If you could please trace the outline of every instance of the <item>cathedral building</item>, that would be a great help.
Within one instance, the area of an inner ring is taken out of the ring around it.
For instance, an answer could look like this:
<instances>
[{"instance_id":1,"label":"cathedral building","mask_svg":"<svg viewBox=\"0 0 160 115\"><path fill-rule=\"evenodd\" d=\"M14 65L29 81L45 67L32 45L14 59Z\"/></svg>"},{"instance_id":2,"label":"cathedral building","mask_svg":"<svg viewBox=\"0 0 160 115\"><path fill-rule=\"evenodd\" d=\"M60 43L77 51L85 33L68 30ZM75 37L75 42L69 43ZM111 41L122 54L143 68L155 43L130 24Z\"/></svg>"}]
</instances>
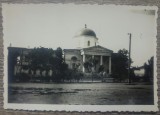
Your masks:
<instances>
[{"instance_id":1,"label":"cathedral building","mask_svg":"<svg viewBox=\"0 0 160 115\"><path fill-rule=\"evenodd\" d=\"M85 25L85 28L84 28L78 32L74 38L74 41L76 45L76 48L74 49L63 49L63 54L65 63L67 64L70 69L75 69L84 73L99 73L100 71L100 70L109 74L111 74L111 54L114 52L102 46L98 45L98 39L95 32L94 31L90 29ZM23 69L23 67L29 63L26 57L33 49L28 48L10 47L12 46L8 47L8 62L9 64L8 69L10 70L9 74L12 74L9 76L15 75L18 73L29 73L29 69ZM40 71L38 68L36 71L36 76L38 76L40 75ZM10 55L13 55L11 54L17 55L17 59L14 59L14 57ZM52 70L49 71L49 76L53 75L52 74ZM43 71L43 76L45 76L46 71ZM22 60L19 62L15 61L17 60ZM31 71L31 72L33 76L33 71ZM88 64L88 68L87 66Z\"/></svg>"},{"instance_id":2,"label":"cathedral building","mask_svg":"<svg viewBox=\"0 0 160 115\"><path fill-rule=\"evenodd\" d=\"M90 29L85 25L85 28L84 28L78 32L74 38L74 41L77 47L74 49L64 49L64 59L66 63L67 63L69 68L74 69L72 68L78 67L79 70L85 73L90 71L84 66L88 61L88 63L91 62L93 63L93 65L91 69L92 72L99 72L100 67L104 66L103 67L103 71L108 72L106 73L111 74L111 55L113 52L113 51L104 47L99 45L98 43L98 39L95 32L94 31Z\"/></svg>"}]
</instances>

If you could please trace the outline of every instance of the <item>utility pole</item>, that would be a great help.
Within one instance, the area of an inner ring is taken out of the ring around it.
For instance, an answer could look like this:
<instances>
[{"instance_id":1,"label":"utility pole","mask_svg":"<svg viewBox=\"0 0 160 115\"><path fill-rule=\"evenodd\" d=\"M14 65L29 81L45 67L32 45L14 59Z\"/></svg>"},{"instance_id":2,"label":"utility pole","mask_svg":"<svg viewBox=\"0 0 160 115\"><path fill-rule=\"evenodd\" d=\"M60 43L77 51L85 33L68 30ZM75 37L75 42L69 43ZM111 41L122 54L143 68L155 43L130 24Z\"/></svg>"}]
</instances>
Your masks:
<instances>
[{"instance_id":1,"label":"utility pole","mask_svg":"<svg viewBox=\"0 0 160 115\"><path fill-rule=\"evenodd\" d=\"M131 57L130 59L131 55L131 33L128 33L129 37L129 53L128 66L128 72L129 84L131 83L130 68L131 64Z\"/></svg>"}]
</instances>

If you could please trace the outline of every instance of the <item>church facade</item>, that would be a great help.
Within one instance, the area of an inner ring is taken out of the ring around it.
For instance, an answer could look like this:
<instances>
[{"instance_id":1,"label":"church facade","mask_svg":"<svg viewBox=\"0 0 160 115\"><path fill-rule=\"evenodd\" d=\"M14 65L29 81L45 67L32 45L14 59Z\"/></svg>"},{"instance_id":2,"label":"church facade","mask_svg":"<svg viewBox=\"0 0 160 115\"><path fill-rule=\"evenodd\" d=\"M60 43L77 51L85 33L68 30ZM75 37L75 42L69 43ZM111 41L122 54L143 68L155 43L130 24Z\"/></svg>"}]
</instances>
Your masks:
<instances>
[{"instance_id":1,"label":"church facade","mask_svg":"<svg viewBox=\"0 0 160 115\"><path fill-rule=\"evenodd\" d=\"M78 32L74 38L74 41L76 45L76 48L72 49L63 49L63 54L65 63L67 64L70 69L75 69L75 68L79 71L83 72L84 73L89 73L93 72L97 73L101 72L99 71L103 66L103 71L109 74L111 74L111 56L113 52L113 51L106 48L102 46L98 45L98 39L95 32L93 30L89 29L85 26L85 28L84 28ZM12 74L16 75L17 71L19 73L23 72L24 73L29 73L29 70L23 69L23 66L28 65L28 63L26 57L32 50L32 49L27 48L11 47L12 46L8 47L8 54L10 55L16 52L18 53L17 58L20 58L15 60L21 60L21 63L15 63L14 67L10 66L9 65L9 70L12 70L13 68L14 73ZM40 69L36 70L36 76L39 76L40 74ZM12 63L13 59L9 58L8 63ZM51 69L49 73L50 77L52 74L52 70ZM44 77L45 75L45 71L43 71ZM33 70L32 73L33 75ZM18 71L17 69L18 67Z\"/></svg>"},{"instance_id":2,"label":"church facade","mask_svg":"<svg viewBox=\"0 0 160 115\"><path fill-rule=\"evenodd\" d=\"M85 28L79 31L77 35L74 37L74 41L77 47L74 49L64 49L64 59L66 63L67 63L69 68L73 69L73 68L77 67L79 71L81 71L85 73L88 72L99 72L99 70L102 66L104 71L109 74L111 74L111 55L113 52L113 51L104 47L99 45L98 43L98 39L95 32L92 30L87 28L85 24ZM88 68L84 66L90 63L91 63L92 65L89 71L89 68Z\"/></svg>"}]
</instances>

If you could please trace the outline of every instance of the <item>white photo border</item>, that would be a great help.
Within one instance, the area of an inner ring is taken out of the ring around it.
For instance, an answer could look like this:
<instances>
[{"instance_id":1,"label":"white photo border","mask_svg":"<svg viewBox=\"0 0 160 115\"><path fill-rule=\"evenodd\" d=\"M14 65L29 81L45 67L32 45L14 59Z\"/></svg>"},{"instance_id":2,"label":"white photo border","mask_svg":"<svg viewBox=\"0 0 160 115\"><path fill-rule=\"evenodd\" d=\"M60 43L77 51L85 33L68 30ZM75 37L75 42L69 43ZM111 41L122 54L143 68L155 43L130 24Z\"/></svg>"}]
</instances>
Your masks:
<instances>
[{"instance_id":1,"label":"white photo border","mask_svg":"<svg viewBox=\"0 0 160 115\"><path fill-rule=\"evenodd\" d=\"M105 112L111 112L115 111L120 112L141 112L154 112L159 111L158 104L158 94L157 89L158 91L157 78L157 39L156 37L154 44L155 42L154 63L154 105L66 105L48 104L26 104L12 103L8 103L8 79L7 72L8 74L7 56L8 52L4 52L4 79L3 77L4 83L4 95L3 93L4 99L4 109L23 110L27 110L36 111L34 110L43 111L67 111L74 112L72 111L83 112L98 112L96 111ZM157 11L156 12L156 17L155 21L156 25L157 26L157 22L158 14L157 16L158 8L157 6L141 6L123 5L106 5L106 6L125 7L129 7L144 8L145 8ZM3 5L7 3L2 3L2 13L3 11ZM157 27L156 26L155 30L155 33L157 34ZM4 46L4 49L8 47L6 46ZM3 37L3 39L5 43L5 39ZM53 3L48 3L51 4ZM2 15L3 17L3 12ZM3 34L5 34L4 32Z\"/></svg>"}]
</instances>

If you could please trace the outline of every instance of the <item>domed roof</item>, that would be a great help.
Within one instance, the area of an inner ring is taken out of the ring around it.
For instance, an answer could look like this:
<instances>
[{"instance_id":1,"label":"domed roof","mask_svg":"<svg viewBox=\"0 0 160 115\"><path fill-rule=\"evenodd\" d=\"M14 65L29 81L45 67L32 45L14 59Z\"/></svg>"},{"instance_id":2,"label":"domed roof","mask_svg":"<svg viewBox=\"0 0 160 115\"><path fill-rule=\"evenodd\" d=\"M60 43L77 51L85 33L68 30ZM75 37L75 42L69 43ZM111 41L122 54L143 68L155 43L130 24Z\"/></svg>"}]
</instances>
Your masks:
<instances>
[{"instance_id":1,"label":"domed roof","mask_svg":"<svg viewBox=\"0 0 160 115\"><path fill-rule=\"evenodd\" d=\"M96 33L92 30L88 28L87 27L85 24L85 28L79 31L76 35L77 36L91 36L96 38Z\"/></svg>"},{"instance_id":2,"label":"domed roof","mask_svg":"<svg viewBox=\"0 0 160 115\"><path fill-rule=\"evenodd\" d=\"M94 31L90 29L86 28L85 28L81 30L78 35L81 36L91 36L96 37L96 35Z\"/></svg>"}]
</instances>

